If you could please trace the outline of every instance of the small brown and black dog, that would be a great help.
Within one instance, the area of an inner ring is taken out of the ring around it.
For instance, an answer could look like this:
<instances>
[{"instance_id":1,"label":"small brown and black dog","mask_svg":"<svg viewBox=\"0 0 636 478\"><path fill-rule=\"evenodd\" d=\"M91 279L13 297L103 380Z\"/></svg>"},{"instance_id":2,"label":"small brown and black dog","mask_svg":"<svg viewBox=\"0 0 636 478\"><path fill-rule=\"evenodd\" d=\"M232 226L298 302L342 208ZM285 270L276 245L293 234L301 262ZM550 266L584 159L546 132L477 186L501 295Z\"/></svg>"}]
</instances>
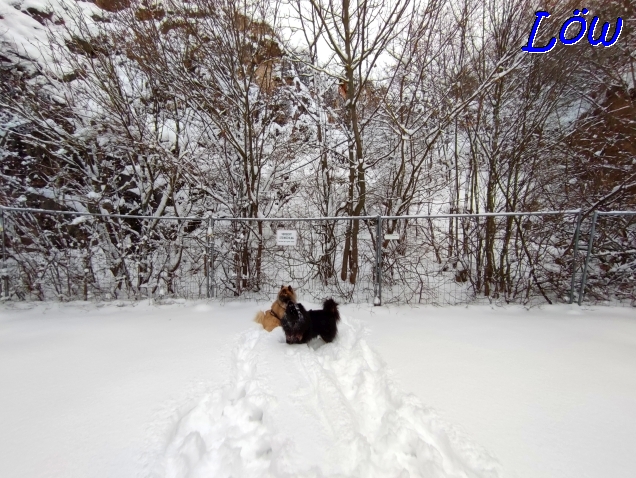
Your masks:
<instances>
[{"instance_id":1,"label":"small brown and black dog","mask_svg":"<svg viewBox=\"0 0 636 478\"><path fill-rule=\"evenodd\" d=\"M286 340L287 344L303 344L308 342L319 335L327 343L332 342L335 338L337 334L337 323L340 319L338 308L338 304L332 299L326 299L323 304L322 310L311 310L307 311L301 303L288 302L285 313L281 320L281 324L286 336Z\"/></svg>"},{"instance_id":2,"label":"small brown and black dog","mask_svg":"<svg viewBox=\"0 0 636 478\"><path fill-rule=\"evenodd\" d=\"M260 324L270 333L275 328L281 325L281 319L285 313L287 304L291 302L295 303L297 299L294 291L290 285L286 287L283 285L278 293L277 300L272 304L271 309L264 312L260 310L257 314L254 321Z\"/></svg>"}]
</instances>

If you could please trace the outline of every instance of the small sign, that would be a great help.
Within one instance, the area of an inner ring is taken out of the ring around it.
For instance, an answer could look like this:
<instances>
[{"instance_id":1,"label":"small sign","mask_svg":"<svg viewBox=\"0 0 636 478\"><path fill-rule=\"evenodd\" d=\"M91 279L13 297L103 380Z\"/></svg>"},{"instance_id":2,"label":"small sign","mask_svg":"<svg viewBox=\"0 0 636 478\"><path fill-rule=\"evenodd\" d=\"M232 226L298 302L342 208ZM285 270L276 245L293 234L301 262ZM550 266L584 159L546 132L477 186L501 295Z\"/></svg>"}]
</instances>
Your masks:
<instances>
[{"instance_id":1,"label":"small sign","mask_svg":"<svg viewBox=\"0 0 636 478\"><path fill-rule=\"evenodd\" d=\"M384 239L389 240L396 240L400 238L399 233L394 233L388 234L388 233L384 235Z\"/></svg>"},{"instance_id":2,"label":"small sign","mask_svg":"<svg viewBox=\"0 0 636 478\"><path fill-rule=\"evenodd\" d=\"M297 230L277 230L277 245L282 246L296 246L297 236Z\"/></svg>"}]
</instances>

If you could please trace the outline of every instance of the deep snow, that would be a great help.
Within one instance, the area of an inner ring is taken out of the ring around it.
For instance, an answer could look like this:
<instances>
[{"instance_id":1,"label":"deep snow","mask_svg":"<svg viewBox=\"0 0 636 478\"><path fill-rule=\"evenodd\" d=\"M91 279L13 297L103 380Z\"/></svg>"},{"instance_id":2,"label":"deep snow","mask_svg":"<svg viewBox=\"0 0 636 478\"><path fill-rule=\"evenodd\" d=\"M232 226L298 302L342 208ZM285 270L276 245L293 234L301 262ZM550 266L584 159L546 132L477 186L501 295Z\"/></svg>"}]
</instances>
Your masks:
<instances>
[{"instance_id":1,"label":"deep snow","mask_svg":"<svg viewBox=\"0 0 636 478\"><path fill-rule=\"evenodd\" d=\"M384 364L368 346L359 320L343 317L337 341L327 344L317 339L310 345L288 346L280 327L269 334L257 329L242 334L233 353L231 380L227 386L207 396L181 419L170 441L158 474L170 477L303 476L416 477L497 477L497 464L466 440L456 435L450 426L442 423L414 397L399 392L388 379Z\"/></svg>"},{"instance_id":2,"label":"deep snow","mask_svg":"<svg viewBox=\"0 0 636 478\"><path fill-rule=\"evenodd\" d=\"M421 308L418 312L404 308L371 310L371 317L365 320L372 332L369 340L395 373L395 380L448 420L460 427L499 459L507 476L529 478L575 478L636 477L636 352L636 309L599 307L589 309L563 305L526 310L520 307Z\"/></svg>"},{"instance_id":3,"label":"deep snow","mask_svg":"<svg viewBox=\"0 0 636 478\"><path fill-rule=\"evenodd\" d=\"M252 303L185 303L156 306L144 302L133 305L57 304L5 304L0 307L0 476L17 477L188 476L398 476L409 476L632 477L636 428L636 312L631 309L603 308L584 310L567 306L538 309L474 307L434 308L344 306L340 337L333 343L287 346L280 330L268 334L250 321L259 305Z\"/></svg>"}]
</instances>

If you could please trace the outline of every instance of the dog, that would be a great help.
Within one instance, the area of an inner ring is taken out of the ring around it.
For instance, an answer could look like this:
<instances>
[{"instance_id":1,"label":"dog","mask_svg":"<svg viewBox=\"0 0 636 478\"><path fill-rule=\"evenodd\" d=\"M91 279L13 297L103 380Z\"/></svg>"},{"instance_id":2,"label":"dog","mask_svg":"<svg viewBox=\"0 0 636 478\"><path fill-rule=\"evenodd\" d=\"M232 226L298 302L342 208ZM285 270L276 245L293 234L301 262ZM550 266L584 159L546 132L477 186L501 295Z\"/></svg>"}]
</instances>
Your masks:
<instances>
[{"instance_id":1,"label":"dog","mask_svg":"<svg viewBox=\"0 0 636 478\"><path fill-rule=\"evenodd\" d=\"M338 308L338 304L332 299L328 299L324 301L322 310L311 310L307 311L302 304L289 301L286 307L285 313L281 320L281 325L285 333L287 344L300 344L308 342L319 335L326 343L332 342L335 338L337 334L337 323L340 319Z\"/></svg>"},{"instance_id":2,"label":"dog","mask_svg":"<svg viewBox=\"0 0 636 478\"><path fill-rule=\"evenodd\" d=\"M257 314L254 321L260 324L270 333L275 328L281 325L281 319L285 313L286 307L290 302L296 303L296 295L290 284L286 287L283 285L278 293L276 301L272 304L271 309L264 312L260 310Z\"/></svg>"}]
</instances>

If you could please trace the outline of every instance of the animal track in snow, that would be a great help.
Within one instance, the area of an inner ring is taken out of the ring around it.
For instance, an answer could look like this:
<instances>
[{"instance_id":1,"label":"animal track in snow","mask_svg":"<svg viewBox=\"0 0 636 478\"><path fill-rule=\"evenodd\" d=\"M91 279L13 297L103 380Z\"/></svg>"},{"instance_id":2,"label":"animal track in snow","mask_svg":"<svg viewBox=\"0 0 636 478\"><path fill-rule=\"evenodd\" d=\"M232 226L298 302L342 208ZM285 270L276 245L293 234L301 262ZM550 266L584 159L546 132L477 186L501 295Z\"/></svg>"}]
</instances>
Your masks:
<instances>
[{"instance_id":1,"label":"animal track in snow","mask_svg":"<svg viewBox=\"0 0 636 478\"><path fill-rule=\"evenodd\" d=\"M332 476L387 477L476 477L493 478L499 476L499 466L491 457L436 417L435 413L421 405L416 397L402 393L392 382L383 361L367 344L362 324L342 317L338 338L328 345L317 339L306 345L287 345L280 327L270 333L254 328L241 335L231 357L232 369L230 379L225 386L210 393L180 419L167 446L164 459L164 476L169 478L186 477L321 477Z\"/></svg>"}]
</instances>

